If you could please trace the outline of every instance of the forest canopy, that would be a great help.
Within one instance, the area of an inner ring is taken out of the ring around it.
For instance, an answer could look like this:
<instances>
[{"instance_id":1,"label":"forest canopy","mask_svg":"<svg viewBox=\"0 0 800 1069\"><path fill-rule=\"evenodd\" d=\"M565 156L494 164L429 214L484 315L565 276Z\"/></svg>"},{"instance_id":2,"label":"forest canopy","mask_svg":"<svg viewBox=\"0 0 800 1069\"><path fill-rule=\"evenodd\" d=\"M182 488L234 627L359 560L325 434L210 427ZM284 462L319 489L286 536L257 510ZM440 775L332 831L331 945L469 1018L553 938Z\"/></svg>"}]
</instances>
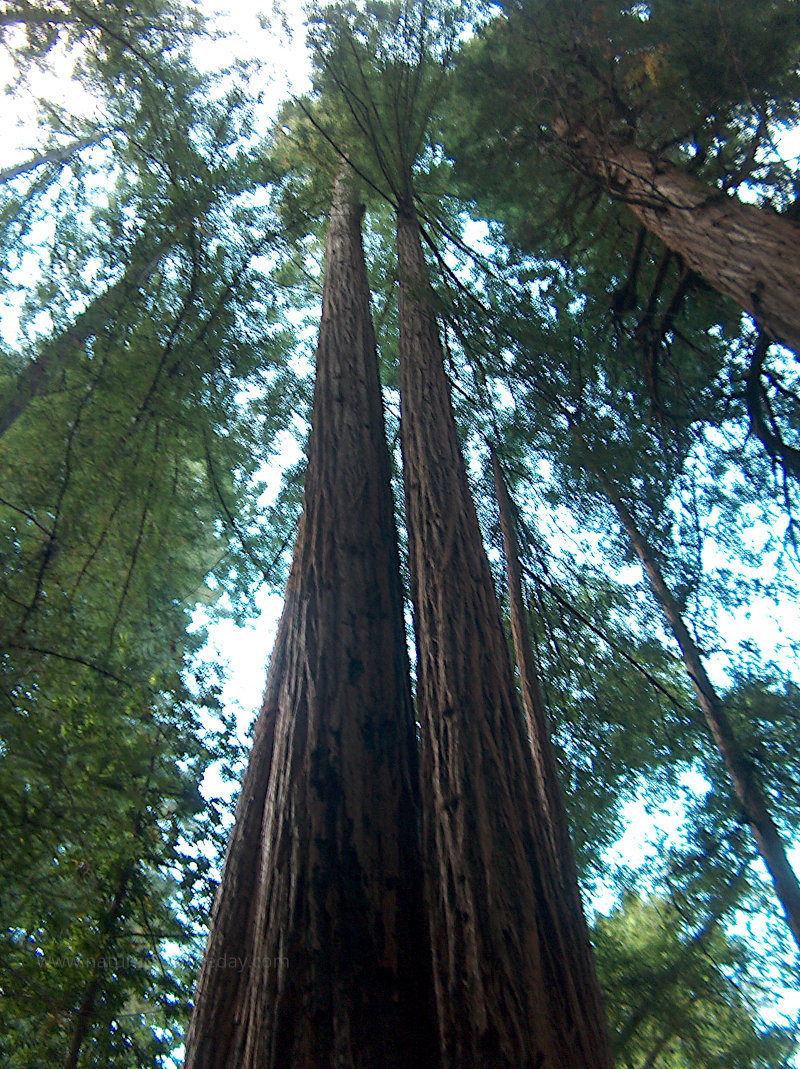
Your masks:
<instances>
[{"instance_id":1,"label":"forest canopy","mask_svg":"<svg viewBox=\"0 0 800 1069\"><path fill-rule=\"evenodd\" d=\"M320 844L347 832L333 798L361 791L377 854L414 909L396 918L398 933L420 931L422 871L451 872L425 922L432 927L432 973L384 948L374 994L396 969L399 1032L439 1028L443 1065L509 1065L518 1036L496 1031L490 1003L532 944L516 947L492 881L501 872L520 916L561 896L565 920L557 953L543 936L544 977L587 1007L582 1042L592 1046L595 966L608 1024L609 1065L665 1069L796 1065L800 929L798 608L800 435L800 24L797 2L534 0L489 4L346 2L304 10L309 83L275 104L266 79L289 22L265 11L264 57L209 70L215 47L236 53L201 7L178 0L2 0L0 34L10 113L35 115L0 158L0 815L4 846L0 887L0 1054L9 1067L171 1066L280 1064L296 1014L306 982L321 1000L330 978L289 939L293 924L315 925L313 881L339 879ZM243 740L206 632L219 620L253 621L258 591L288 592L261 716ZM251 982L208 964L202 965L211 916L221 932L235 888L255 902L267 942L279 929L292 949L293 979L276 968ZM201 1061L202 1017L250 999L240 1062ZM338 672L381 700L381 718L313 735L339 697L316 699ZM244 894L235 854L259 775L261 844L242 866L271 872ZM355 654L344 638L342 581L352 618L379 619ZM478 961L495 939L509 951L490 979ZM465 1021L463 998L486 999L486 1022ZM525 874L531 856L552 867L552 887ZM283 1014L259 1034L258 998ZM458 976L461 925L477 938ZM339 909L330 925L345 942L355 921ZM375 907L366 865L361 920ZM582 900L593 952L579 938ZM359 991L356 966L336 982ZM292 873L309 872L304 901Z\"/></svg>"}]
</instances>

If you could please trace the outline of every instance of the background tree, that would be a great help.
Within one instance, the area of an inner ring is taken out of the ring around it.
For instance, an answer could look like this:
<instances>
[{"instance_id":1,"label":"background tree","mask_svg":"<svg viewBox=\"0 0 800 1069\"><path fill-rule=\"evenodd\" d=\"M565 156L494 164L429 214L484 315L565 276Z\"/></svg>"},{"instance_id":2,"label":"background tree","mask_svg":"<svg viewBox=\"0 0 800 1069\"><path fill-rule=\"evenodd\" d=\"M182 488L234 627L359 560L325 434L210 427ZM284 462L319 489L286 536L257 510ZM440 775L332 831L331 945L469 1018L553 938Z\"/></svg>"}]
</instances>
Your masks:
<instances>
[{"instance_id":1,"label":"background tree","mask_svg":"<svg viewBox=\"0 0 800 1069\"><path fill-rule=\"evenodd\" d=\"M281 536L256 538L258 469L289 417L297 379L282 363L283 303L292 298L266 282L253 257L279 248L269 207L254 208L248 191L267 176L247 145L251 111L239 88L225 95L192 67L189 52L191 19L175 22L179 8L146 11L152 34L138 32L118 48L95 27L74 42L82 80L96 89L107 138L8 177L1 196L5 297L21 314L4 337L0 365L1 398L14 408L0 441L1 666L3 829L8 841L3 868L3 1056L8 1065L153 1065L175 1048L182 1034L219 841L222 806L198 793L207 768L239 757L228 716L220 709L218 671L201 652L204 637L192 615L199 602L240 613L269 569Z\"/></svg>"},{"instance_id":2,"label":"background tree","mask_svg":"<svg viewBox=\"0 0 800 1069\"><path fill-rule=\"evenodd\" d=\"M757 16L747 4L700 3L687 13L683 4L659 0L639 7L591 2L563 5L541 2L509 4L467 51L463 100L477 117L472 129L460 124L460 155L481 172L483 189L519 183L519 176L541 190L543 165L560 165L555 174L576 173L584 186L619 200L691 269L757 319L771 337L797 349L800 344L796 306L797 228L790 211L797 189L792 169L782 162L774 140L797 116L797 21L793 2L775 3ZM743 203L732 194L745 183L755 191L763 207ZM529 88L521 102L517 87L524 82Z\"/></svg>"}]
</instances>

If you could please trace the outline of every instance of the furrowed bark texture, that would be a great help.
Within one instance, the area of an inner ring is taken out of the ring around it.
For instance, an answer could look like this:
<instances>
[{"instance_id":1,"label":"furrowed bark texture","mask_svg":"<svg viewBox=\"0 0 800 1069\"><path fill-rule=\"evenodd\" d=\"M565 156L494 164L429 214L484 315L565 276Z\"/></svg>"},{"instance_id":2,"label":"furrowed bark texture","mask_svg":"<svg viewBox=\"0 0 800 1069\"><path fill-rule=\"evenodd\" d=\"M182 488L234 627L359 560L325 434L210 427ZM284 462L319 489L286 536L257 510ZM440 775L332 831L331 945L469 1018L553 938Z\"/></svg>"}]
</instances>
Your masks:
<instances>
[{"instance_id":1,"label":"furrowed bark texture","mask_svg":"<svg viewBox=\"0 0 800 1069\"><path fill-rule=\"evenodd\" d=\"M683 258L684 262L720 292L731 298L755 318L766 333L800 354L800 227L789 219L704 186L671 163L655 158L633 145L599 140L585 129L564 139L578 167L599 178L610 194L624 201L643 225Z\"/></svg>"},{"instance_id":2,"label":"furrowed bark texture","mask_svg":"<svg viewBox=\"0 0 800 1069\"><path fill-rule=\"evenodd\" d=\"M739 744L722 702L705 670L699 650L683 620L680 609L667 584L656 557L613 483L598 472L601 485L627 533L677 641L711 735L722 757L735 795L750 826L760 854L771 877L776 894L784 910L790 929L800 949L800 884L787 855L785 844L770 813L767 800L749 760Z\"/></svg>"},{"instance_id":3,"label":"furrowed bark texture","mask_svg":"<svg viewBox=\"0 0 800 1069\"><path fill-rule=\"evenodd\" d=\"M584 934L571 930L577 918L564 908L550 842L551 831L534 768L498 605L459 446L416 218L409 210L398 214L401 423L411 575L417 645L417 699L422 728L423 841L429 870L435 980L446 1068L494 1067L554 1069L608 1067L611 1063L593 973L574 949L585 944Z\"/></svg>"},{"instance_id":4,"label":"furrowed bark texture","mask_svg":"<svg viewBox=\"0 0 800 1069\"><path fill-rule=\"evenodd\" d=\"M221 1014L209 1013L203 1036L213 1055L188 1061L187 1065L231 1069L426 1069L439 1063L420 846L416 746L388 455L360 227L361 209L351 201L343 177L337 183L327 243L323 303L303 518L295 549L289 598L281 626L280 656L271 665L266 702L274 728L268 787L263 797L263 765L258 771L259 792L243 802L240 859L227 858L242 903L229 925L240 946L244 932L246 970ZM260 843L254 843L246 814L260 809ZM224 1027L224 1045L214 1033Z\"/></svg>"},{"instance_id":5,"label":"furrowed bark texture","mask_svg":"<svg viewBox=\"0 0 800 1069\"><path fill-rule=\"evenodd\" d=\"M492 447L491 456L506 563L512 641L519 675L520 689L537 778L537 785L544 787L540 805L547 814L551 845L555 859L559 864L563 860L574 879L577 888L577 874L574 868L573 851L549 728L543 695L534 658L533 645L524 602L519 554L512 503L496 452Z\"/></svg>"}]
</instances>

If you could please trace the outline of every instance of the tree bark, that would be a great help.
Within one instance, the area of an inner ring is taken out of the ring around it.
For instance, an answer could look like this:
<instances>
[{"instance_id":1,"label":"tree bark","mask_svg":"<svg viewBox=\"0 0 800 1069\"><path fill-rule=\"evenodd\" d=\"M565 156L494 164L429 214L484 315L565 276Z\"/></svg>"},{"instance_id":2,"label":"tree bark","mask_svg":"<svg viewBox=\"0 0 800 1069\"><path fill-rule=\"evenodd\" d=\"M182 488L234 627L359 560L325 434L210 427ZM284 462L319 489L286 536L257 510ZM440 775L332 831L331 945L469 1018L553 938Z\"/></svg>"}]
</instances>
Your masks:
<instances>
[{"instance_id":1,"label":"tree bark","mask_svg":"<svg viewBox=\"0 0 800 1069\"><path fill-rule=\"evenodd\" d=\"M559 889L564 907L572 918L571 931L581 936L581 945L576 952L594 977L593 986L599 985L594 973L594 961L590 946L578 881L574 850L570 834L565 803L542 690L540 684L523 592L522 575L513 506L496 452L492 447L491 456L506 560L512 640L516 658L523 706L526 717L542 811L546 813L552 854L559 873Z\"/></svg>"},{"instance_id":2,"label":"tree bark","mask_svg":"<svg viewBox=\"0 0 800 1069\"><path fill-rule=\"evenodd\" d=\"M459 446L416 218L410 208L398 212L401 425L414 621L417 645L417 696L422 735L423 842L429 874L436 990L446 1069L481 1067L560 1069L611 1066L605 1027L585 931L572 930L578 919L564 905L551 846L551 834L528 743L498 605Z\"/></svg>"},{"instance_id":3,"label":"tree bark","mask_svg":"<svg viewBox=\"0 0 800 1069\"><path fill-rule=\"evenodd\" d=\"M185 1064L192 1069L425 1069L439 1064L420 848L416 743L387 447L360 227L361 209L352 200L345 177L339 177L331 210L304 509L280 631L279 654L271 663L265 702L273 726L268 785L266 749L249 781L259 789L242 803L228 858L214 925L232 930L244 968L221 1007L201 987ZM212 975L214 947L227 947L225 931L213 931L203 975L210 990L220 979Z\"/></svg>"},{"instance_id":4,"label":"tree bark","mask_svg":"<svg viewBox=\"0 0 800 1069\"><path fill-rule=\"evenodd\" d=\"M685 264L756 319L765 333L800 353L800 226L783 216L707 187L668 161L653 156L631 144L597 137L586 128L572 131L556 130L570 155L572 166L599 181L610 195L624 202L643 225L683 258Z\"/></svg>"},{"instance_id":5,"label":"tree bark","mask_svg":"<svg viewBox=\"0 0 800 1069\"><path fill-rule=\"evenodd\" d=\"M193 1012L186 1040L185 1069L216 1069L236 1065L241 1052L241 1038L246 1003L247 981L253 950L254 903L261 864L261 829L272 758L277 700L285 669L288 624L295 609L291 577L271 659L267 685L261 710L255 726L250 758L238 801L234 824L229 841L221 880L214 903L208 940L195 994Z\"/></svg>"},{"instance_id":6,"label":"tree bark","mask_svg":"<svg viewBox=\"0 0 800 1069\"><path fill-rule=\"evenodd\" d=\"M709 730L722 757L736 797L749 824L794 938L800 949L800 884L788 858L780 833L769 812L768 803L751 763L742 749L724 709L724 705L705 671L700 652L683 620L680 609L667 584L655 555L623 501L615 485L601 472L597 472L602 489L615 509L648 578L655 596L661 607L681 650L684 663L696 693Z\"/></svg>"}]
</instances>

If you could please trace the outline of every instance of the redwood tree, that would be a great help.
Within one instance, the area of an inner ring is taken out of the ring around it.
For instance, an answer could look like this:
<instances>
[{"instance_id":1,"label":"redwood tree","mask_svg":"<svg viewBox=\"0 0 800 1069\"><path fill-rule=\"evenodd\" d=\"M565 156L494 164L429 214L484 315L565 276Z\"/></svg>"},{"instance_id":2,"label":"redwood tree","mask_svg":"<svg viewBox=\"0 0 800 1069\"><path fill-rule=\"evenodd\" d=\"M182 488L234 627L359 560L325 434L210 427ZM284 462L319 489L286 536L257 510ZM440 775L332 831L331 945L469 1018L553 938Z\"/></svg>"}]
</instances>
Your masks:
<instances>
[{"instance_id":1,"label":"redwood tree","mask_svg":"<svg viewBox=\"0 0 800 1069\"><path fill-rule=\"evenodd\" d=\"M361 212L343 175L336 182L326 250L324 294L304 507L280 630L224 873L187 1048L186 1067L265 1067L426 1067L438 1061L419 847L416 749L383 412L360 231Z\"/></svg>"},{"instance_id":2,"label":"redwood tree","mask_svg":"<svg viewBox=\"0 0 800 1069\"><path fill-rule=\"evenodd\" d=\"M552 255L554 233L569 230L568 247L596 244L602 227L596 217L587 220L583 207L600 203L609 216L607 196L626 205L638 221L706 282L753 316L772 338L800 351L800 315L796 295L800 278L800 233L796 213L797 169L789 151L781 160L782 136L797 123L799 21L793 0L755 6L743 0L683 2L658 0L645 4L556 3L551 0L500 0L502 12L466 43L457 81L459 89L447 148L467 182L465 192L498 213L516 236L535 235L539 256Z\"/></svg>"},{"instance_id":3,"label":"redwood tree","mask_svg":"<svg viewBox=\"0 0 800 1069\"><path fill-rule=\"evenodd\" d=\"M561 153L579 173L599 183L607 193L626 204L639 221L720 293L733 299L741 308L755 318L769 335L800 352L800 307L796 297L800 284L800 227L792 220L707 186L668 160L647 152L622 138L598 137L584 125L574 130L567 125L554 124Z\"/></svg>"},{"instance_id":4,"label":"redwood tree","mask_svg":"<svg viewBox=\"0 0 800 1069\"><path fill-rule=\"evenodd\" d=\"M446 1067L606 1067L611 1065L600 996L577 886L565 895L560 886L562 867L556 853L561 838L548 810L554 794L541 766L535 767L518 698L498 604L459 445L416 216L410 200L398 210L397 235L399 290L401 423L412 592L417 650L417 701L422 730L423 843L429 870L435 982Z\"/></svg>"}]
</instances>

